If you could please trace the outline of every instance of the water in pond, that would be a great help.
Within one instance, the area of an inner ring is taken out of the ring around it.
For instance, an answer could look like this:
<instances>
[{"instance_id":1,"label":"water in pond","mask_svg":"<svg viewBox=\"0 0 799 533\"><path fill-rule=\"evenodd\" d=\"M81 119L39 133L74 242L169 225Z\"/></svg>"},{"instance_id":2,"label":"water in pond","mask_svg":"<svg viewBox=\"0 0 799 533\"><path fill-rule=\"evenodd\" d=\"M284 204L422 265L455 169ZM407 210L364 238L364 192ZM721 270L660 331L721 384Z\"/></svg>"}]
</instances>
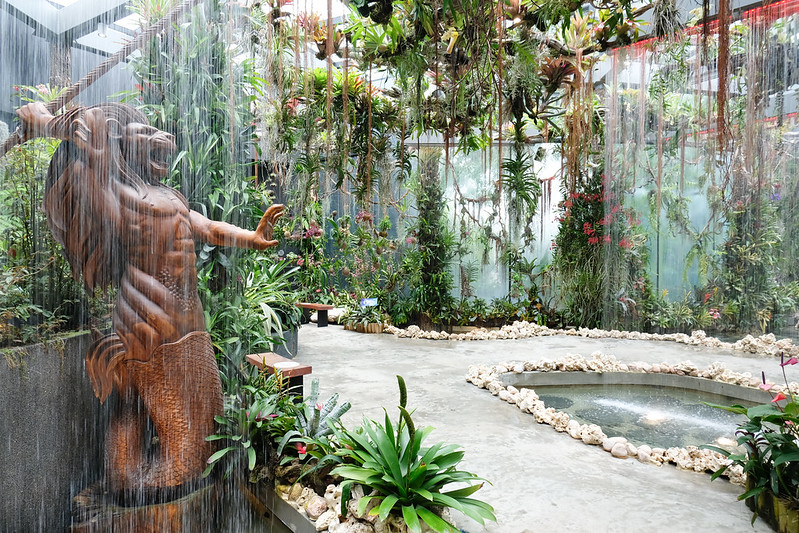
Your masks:
<instances>
[{"instance_id":1,"label":"water in pond","mask_svg":"<svg viewBox=\"0 0 799 533\"><path fill-rule=\"evenodd\" d=\"M636 445L646 444L655 447L681 447L711 443L728 447L734 444L734 433L737 426L745 417L707 406L703 402L725 405L739 404L747 405L742 401L719 395L676 388L632 385L618 386L581 385L562 387L536 387L536 392L545 405L567 413L579 423L600 425L607 436L623 436Z\"/></svg>"}]
</instances>

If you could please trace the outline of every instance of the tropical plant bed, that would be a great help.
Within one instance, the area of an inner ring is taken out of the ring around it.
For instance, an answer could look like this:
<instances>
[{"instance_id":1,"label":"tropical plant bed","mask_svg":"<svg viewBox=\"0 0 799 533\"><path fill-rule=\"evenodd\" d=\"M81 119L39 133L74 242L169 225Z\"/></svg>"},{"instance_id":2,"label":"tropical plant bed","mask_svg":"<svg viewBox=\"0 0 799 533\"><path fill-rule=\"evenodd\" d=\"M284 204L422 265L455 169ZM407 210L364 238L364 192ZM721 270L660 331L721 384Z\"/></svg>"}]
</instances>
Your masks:
<instances>
[{"instance_id":1,"label":"tropical plant bed","mask_svg":"<svg viewBox=\"0 0 799 533\"><path fill-rule=\"evenodd\" d=\"M401 517L393 514L383 518L368 513L380 503L372 500L359 512L359 504L362 498L366 497L360 484L351 488L351 498L347 505L346 512L342 515L341 502L343 492L341 484L330 484L322 496L312 489L299 483L287 484L278 484L275 488L267 483L257 483L253 493L281 522L295 533L340 532L377 533L403 533L411 531ZM446 521L451 521L448 510L441 509L441 515ZM422 522L421 530L426 532L431 530Z\"/></svg>"},{"instance_id":2,"label":"tropical plant bed","mask_svg":"<svg viewBox=\"0 0 799 533\"><path fill-rule=\"evenodd\" d=\"M226 416L216 416L220 430L207 439L227 444L209 458L208 474L219 464L227 476L238 466L247 465L250 480L274 490L283 499L312 519L314 531L375 533L379 532L420 533L427 531L457 533L458 529L450 522L446 509L453 508L480 523L496 520L491 506L470 496L482 487L483 478L456 468L465 454L458 445L439 443L427 446L425 442L433 427L416 428L410 411L406 408L407 392L403 378L397 376L400 394L399 418L392 421L387 412L382 423L364 417L360 426L349 429L339 419L350 407L348 401L338 406L336 393L326 402L320 402L318 380L312 380L310 393L303 399L284 394L282 375L261 372L237 394L227 398ZM282 504L272 498L271 506L277 513ZM263 490L262 501L270 501L270 490Z\"/></svg>"}]
</instances>

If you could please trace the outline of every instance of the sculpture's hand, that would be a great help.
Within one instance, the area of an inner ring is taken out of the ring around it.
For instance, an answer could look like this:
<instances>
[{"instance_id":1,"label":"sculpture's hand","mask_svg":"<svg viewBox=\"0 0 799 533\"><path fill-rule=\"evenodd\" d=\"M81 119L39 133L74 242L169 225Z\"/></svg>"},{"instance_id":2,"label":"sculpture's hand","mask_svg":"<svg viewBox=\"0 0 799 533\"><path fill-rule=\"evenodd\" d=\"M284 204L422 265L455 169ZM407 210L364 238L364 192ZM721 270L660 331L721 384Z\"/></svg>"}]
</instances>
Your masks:
<instances>
[{"instance_id":1,"label":"sculpture's hand","mask_svg":"<svg viewBox=\"0 0 799 533\"><path fill-rule=\"evenodd\" d=\"M20 120L21 124L22 142L35 138L45 136L47 132L47 125L53 117L42 102L34 102L21 107L15 112Z\"/></svg>"},{"instance_id":2,"label":"sculpture's hand","mask_svg":"<svg viewBox=\"0 0 799 533\"><path fill-rule=\"evenodd\" d=\"M268 248L277 245L278 241L273 239L273 230L276 220L284 213L284 205L280 204L274 204L267 209L260 221L255 231L254 242L255 248L260 249Z\"/></svg>"}]
</instances>

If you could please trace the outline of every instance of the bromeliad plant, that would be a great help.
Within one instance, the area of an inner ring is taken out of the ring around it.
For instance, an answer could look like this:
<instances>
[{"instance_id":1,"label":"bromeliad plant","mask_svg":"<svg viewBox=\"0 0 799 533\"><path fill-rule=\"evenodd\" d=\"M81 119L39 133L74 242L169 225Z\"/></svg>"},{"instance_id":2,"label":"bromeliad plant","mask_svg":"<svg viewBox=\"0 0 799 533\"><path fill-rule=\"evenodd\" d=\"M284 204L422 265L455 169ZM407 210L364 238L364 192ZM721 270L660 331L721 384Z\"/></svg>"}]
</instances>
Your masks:
<instances>
[{"instance_id":1,"label":"bromeliad plant","mask_svg":"<svg viewBox=\"0 0 799 533\"><path fill-rule=\"evenodd\" d=\"M757 496L765 491L769 491L777 497L786 501L788 507L796 508L799 504L799 397L793 394L796 390L796 384L788 384L785 367L799 363L795 356L786 360L783 353L780 364L785 384L784 392L772 393L773 384L766 383L765 372L760 387L773 395L770 403L747 408L739 405L728 406L712 405L730 412L746 415L749 420L741 425L736 432L738 445L744 449L744 453L738 453L712 446L704 446L722 454L732 461L730 465L724 466L713 474L713 479L719 477L731 465L740 465L747 477L747 490L737 498L743 500Z\"/></svg>"},{"instance_id":2,"label":"bromeliad plant","mask_svg":"<svg viewBox=\"0 0 799 533\"><path fill-rule=\"evenodd\" d=\"M208 466L203 473L203 477L208 476L216 466L224 464L224 477L226 478L241 464L246 461L248 471L252 472L256 465L258 452L269 440L269 431L272 420L294 410L291 397L285 394L285 388L282 377L279 373L268 376L261 371L249 383L241 386L239 392L225 396L225 414L214 416L218 426L218 433L207 437L206 441L220 441L225 445L208 458Z\"/></svg>"},{"instance_id":3,"label":"bromeliad plant","mask_svg":"<svg viewBox=\"0 0 799 533\"><path fill-rule=\"evenodd\" d=\"M385 321L385 317L379 307L375 306L357 306L348 310L345 318L344 319L346 325L351 326L355 326L359 325L366 326L369 324L376 323L381 324Z\"/></svg>"},{"instance_id":4,"label":"bromeliad plant","mask_svg":"<svg viewBox=\"0 0 799 533\"><path fill-rule=\"evenodd\" d=\"M285 433L278 444L277 451L278 455L282 454L284 449L289 443L293 443L301 460L305 459L308 454L318 459L325 455L330 448L329 436L333 433L333 427L346 412L352 407L348 401L337 406L339 394L334 394L323 404L317 402L319 395L319 379L312 379L310 394L304 400L302 406L298 409L294 418L294 427ZM281 462L287 462L291 460L291 456L286 455Z\"/></svg>"},{"instance_id":5,"label":"bromeliad plant","mask_svg":"<svg viewBox=\"0 0 799 533\"><path fill-rule=\"evenodd\" d=\"M414 425L411 414L406 408L407 395L404 380L397 375L400 391L400 417L395 425L386 413L383 424L364 417L362 425L354 430L348 430L342 427L335 430L335 435L341 447L335 453L341 464L330 473L346 479L342 485L342 514L346 514L352 484L358 484L375 492L360 499L358 511L362 515L372 503L369 514L385 520L392 512L402 517L411 532L421 532L421 522L425 522L433 531L458 533L459 529L435 512L436 508L451 508L461 512L482 524L487 520L496 521L492 506L469 497L482 487L483 479L471 473L457 470L457 466L465 454L458 446L439 443L426 447L422 444L433 428L427 427L417 430ZM450 483L467 483L465 487L443 491Z\"/></svg>"}]
</instances>

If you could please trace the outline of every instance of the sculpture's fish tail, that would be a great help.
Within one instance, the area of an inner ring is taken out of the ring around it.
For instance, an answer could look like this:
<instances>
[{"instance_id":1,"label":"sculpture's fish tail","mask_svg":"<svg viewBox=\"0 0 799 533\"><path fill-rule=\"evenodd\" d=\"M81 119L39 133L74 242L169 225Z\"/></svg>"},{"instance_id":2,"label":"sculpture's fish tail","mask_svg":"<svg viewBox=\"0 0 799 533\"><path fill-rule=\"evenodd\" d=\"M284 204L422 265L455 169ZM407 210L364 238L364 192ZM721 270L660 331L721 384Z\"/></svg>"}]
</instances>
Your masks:
<instances>
[{"instance_id":1,"label":"sculpture's fish tail","mask_svg":"<svg viewBox=\"0 0 799 533\"><path fill-rule=\"evenodd\" d=\"M115 334L109 334L96 339L88 351L86 358L87 371L93 387L96 397L100 399L101 403L109 396L114 387L116 368L124 359L126 352L121 339Z\"/></svg>"}]
</instances>

